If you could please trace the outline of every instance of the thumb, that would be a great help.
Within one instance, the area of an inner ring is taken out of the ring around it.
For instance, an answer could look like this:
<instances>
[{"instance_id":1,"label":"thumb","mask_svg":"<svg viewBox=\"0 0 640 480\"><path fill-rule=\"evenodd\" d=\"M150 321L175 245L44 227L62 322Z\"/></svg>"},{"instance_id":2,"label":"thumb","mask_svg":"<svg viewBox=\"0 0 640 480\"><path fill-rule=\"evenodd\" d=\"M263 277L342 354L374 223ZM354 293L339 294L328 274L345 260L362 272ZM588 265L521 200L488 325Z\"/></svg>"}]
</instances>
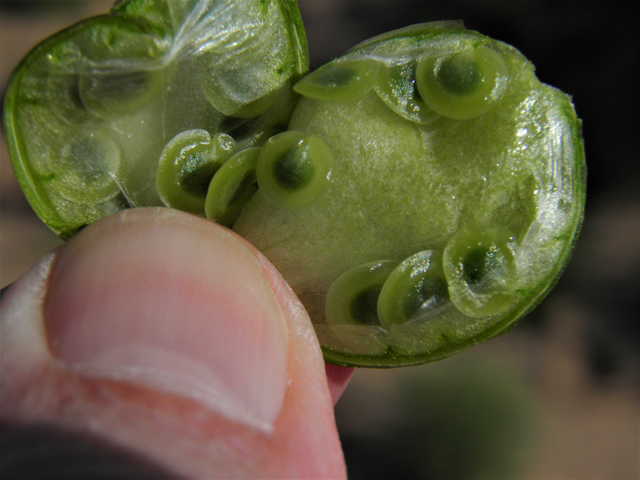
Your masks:
<instances>
[{"instance_id":1,"label":"thumb","mask_svg":"<svg viewBox=\"0 0 640 480\"><path fill-rule=\"evenodd\" d=\"M344 476L344 466L333 418L332 404L319 347L311 333L308 317L282 279L271 269L263 267L267 262L229 231L203 219L167 209L137 209L124 212L91 225L13 286L2 300L3 344L3 417L27 423L47 423L94 434L144 454L185 476L266 477L296 476L320 478Z\"/></svg>"},{"instance_id":2,"label":"thumb","mask_svg":"<svg viewBox=\"0 0 640 480\"><path fill-rule=\"evenodd\" d=\"M71 242L60 253L50 277L44 312L49 345L54 356L76 371L93 376L128 380L197 399L230 419L269 432L282 407L286 384L287 329L283 314L256 257L230 233L198 218L171 211L156 211L154 215L131 210L115 222L107 221Z\"/></svg>"}]
</instances>

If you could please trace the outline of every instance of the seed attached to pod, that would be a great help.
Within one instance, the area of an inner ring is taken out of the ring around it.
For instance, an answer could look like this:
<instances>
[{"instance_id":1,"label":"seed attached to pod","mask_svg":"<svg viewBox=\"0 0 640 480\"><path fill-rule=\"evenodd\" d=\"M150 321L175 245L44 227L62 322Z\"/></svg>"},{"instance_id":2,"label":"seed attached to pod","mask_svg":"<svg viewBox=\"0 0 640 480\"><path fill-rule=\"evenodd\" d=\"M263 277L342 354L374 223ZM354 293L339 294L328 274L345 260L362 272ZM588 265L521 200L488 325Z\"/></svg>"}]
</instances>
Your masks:
<instances>
[{"instance_id":1,"label":"seed attached to pod","mask_svg":"<svg viewBox=\"0 0 640 480\"><path fill-rule=\"evenodd\" d=\"M449 301L448 285L444 275L442 264L442 252L427 250L416 254L401 262L393 271L384 284L379 297L377 307L378 316L383 327L388 330L393 324L406 322L420 316L425 316L437 311Z\"/></svg>"},{"instance_id":2,"label":"seed attached to pod","mask_svg":"<svg viewBox=\"0 0 640 480\"><path fill-rule=\"evenodd\" d=\"M87 59L79 75L79 94L82 102L90 112L104 118L116 118L120 115L136 111L158 97L166 79L166 69L159 58L163 53L156 38L145 23L129 19L125 21L117 17L106 17L104 22L94 27L93 36L102 39L100 44L88 43L83 48Z\"/></svg>"},{"instance_id":3,"label":"seed attached to pod","mask_svg":"<svg viewBox=\"0 0 640 480\"><path fill-rule=\"evenodd\" d=\"M475 226L467 226L452 236L445 247L443 267L445 276L449 284L450 299L460 311L468 316L476 318L497 314L512 306L515 296L513 287L516 277L515 255L516 241L507 231L499 227L484 228Z\"/></svg>"},{"instance_id":4,"label":"seed attached to pod","mask_svg":"<svg viewBox=\"0 0 640 480\"><path fill-rule=\"evenodd\" d=\"M331 183L330 176L332 166L334 162L334 157L331 150L322 139L315 135L309 135L296 131L289 131L271 137L262 148L258 160L256 172L259 187L261 192L272 205L290 211L300 210L313 204L319 196L325 192Z\"/></svg>"},{"instance_id":5,"label":"seed attached to pod","mask_svg":"<svg viewBox=\"0 0 640 480\"><path fill-rule=\"evenodd\" d=\"M375 84L379 68L379 63L371 60L332 62L322 67L300 80L294 87L294 91L307 97L329 102L348 102L357 100L369 92Z\"/></svg>"},{"instance_id":6,"label":"seed attached to pod","mask_svg":"<svg viewBox=\"0 0 640 480\"><path fill-rule=\"evenodd\" d=\"M80 77L80 96L83 103L90 112L105 118L112 118L142 108L153 99L158 98L159 92L162 86L162 72L149 70L125 73L100 72L96 71L89 74L85 74Z\"/></svg>"},{"instance_id":7,"label":"seed attached to pod","mask_svg":"<svg viewBox=\"0 0 640 480\"><path fill-rule=\"evenodd\" d=\"M203 76L202 90L204 95L213 107L225 115L237 118L253 118L266 112L279 102L286 101L287 89L291 87L286 85L270 92L262 93L259 87L259 78L245 78L240 74L236 74L232 71L227 73L230 79L222 82L217 82L209 77ZM226 92L230 88L235 88L237 91ZM216 60L210 60L214 66Z\"/></svg>"},{"instance_id":8,"label":"seed attached to pod","mask_svg":"<svg viewBox=\"0 0 640 480\"><path fill-rule=\"evenodd\" d=\"M391 67L382 67L375 87L375 91L383 102L396 113L406 119L421 125L426 125L438 119L441 115L433 110L420 96L416 83L416 74L417 62L410 62Z\"/></svg>"},{"instance_id":9,"label":"seed attached to pod","mask_svg":"<svg viewBox=\"0 0 640 480\"><path fill-rule=\"evenodd\" d=\"M462 120L474 118L490 110L504 94L509 75L507 67L501 56L493 49L486 47L479 47L467 50L443 57L428 57L419 61L416 73L416 79L419 92L424 101L434 110L444 116L455 119Z\"/></svg>"},{"instance_id":10,"label":"seed attached to pod","mask_svg":"<svg viewBox=\"0 0 640 480\"><path fill-rule=\"evenodd\" d=\"M83 204L100 203L118 194L120 190L116 182L121 156L121 148L106 135L99 132L80 132L74 138L64 145L52 166L54 170L50 176L50 186L54 186L64 198Z\"/></svg>"},{"instance_id":11,"label":"seed attached to pod","mask_svg":"<svg viewBox=\"0 0 640 480\"><path fill-rule=\"evenodd\" d=\"M258 146L240 152L231 157L215 174L209 186L205 204L205 212L207 217L224 226L231 227L241 212L241 210L258 189L256 175L256 166L260 150Z\"/></svg>"},{"instance_id":12,"label":"seed attached to pod","mask_svg":"<svg viewBox=\"0 0 640 480\"><path fill-rule=\"evenodd\" d=\"M51 97L52 110L54 118L58 119L65 124L71 125L75 127L88 123L95 119L94 115L87 109L82 100L80 92L80 76L76 73L66 73L64 74L52 75L47 78L43 82L42 88L38 88L42 96Z\"/></svg>"},{"instance_id":13,"label":"seed attached to pod","mask_svg":"<svg viewBox=\"0 0 640 480\"><path fill-rule=\"evenodd\" d=\"M218 133L212 136L207 130L193 129L178 134L166 145L161 154L156 177L156 184L161 200L166 206L193 213L204 214L205 202L210 182L217 171L232 155L235 147L235 141L228 134Z\"/></svg>"},{"instance_id":14,"label":"seed attached to pod","mask_svg":"<svg viewBox=\"0 0 640 480\"><path fill-rule=\"evenodd\" d=\"M331 325L338 325L345 324L381 326L378 317L378 299L384 283L397 265L397 261L380 261L363 264L348 270L339 276L332 284L327 293L325 307L326 321Z\"/></svg>"}]
</instances>

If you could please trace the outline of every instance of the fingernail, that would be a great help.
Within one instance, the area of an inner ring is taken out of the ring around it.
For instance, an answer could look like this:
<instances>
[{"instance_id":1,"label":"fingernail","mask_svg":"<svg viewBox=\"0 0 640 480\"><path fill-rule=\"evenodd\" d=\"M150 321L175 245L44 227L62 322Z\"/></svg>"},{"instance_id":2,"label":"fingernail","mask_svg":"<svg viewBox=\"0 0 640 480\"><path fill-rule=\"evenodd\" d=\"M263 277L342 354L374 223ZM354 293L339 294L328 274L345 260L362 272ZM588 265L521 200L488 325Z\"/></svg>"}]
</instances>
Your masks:
<instances>
[{"instance_id":1,"label":"fingernail","mask_svg":"<svg viewBox=\"0 0 640 480\"><path fill-rule=\"evenodd\" d=\"M48 343L52 354L64 366L85 375L131 382L194 399L229 419L266 432L271 431L284 401L287 379L287 331L282 311L255 256L230 232L204 219L167 209L132 209L89 226L63 247L52 270L44 311Z\"/></svg>"}]
</instances>

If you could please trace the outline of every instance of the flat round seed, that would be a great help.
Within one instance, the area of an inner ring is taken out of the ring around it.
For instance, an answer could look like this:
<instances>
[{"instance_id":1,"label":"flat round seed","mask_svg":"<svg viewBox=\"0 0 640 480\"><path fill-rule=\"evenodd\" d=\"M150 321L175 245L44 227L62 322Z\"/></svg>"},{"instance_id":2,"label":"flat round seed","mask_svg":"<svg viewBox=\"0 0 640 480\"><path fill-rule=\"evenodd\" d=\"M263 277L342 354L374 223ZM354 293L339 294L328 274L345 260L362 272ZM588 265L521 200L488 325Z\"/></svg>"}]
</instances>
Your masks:
<instances>
[{"instance_id":1,"label":"flat round seed","mask_svg":"<svg viewBox=\"0 0 640 480\"><path fill-rule=\"evenodd\" d=\"M388 330L393 324L406 322L419 316L423 317L438 311L442 307L449 302L448 286L444 274L442 266L442 252L438 251L427 250L416 254L401 262L393 271L384 284L379 297L377 307L378 316L383 327Z\"/></svg>"},{"instance_id":2,"label":"flat round seed","mask_svg":"<svg viewBox=\"0 0 640 480\"><path fill-rule=\"evenodd\" d=\"M207 217L227 227L231 227L246 204L258 189L256 175L256 166L260 150L258 146L236 153L216 172L211 181L208 190L205 205L205 213Z\"/></svg>"},{"instance_id":3,"label":"flat round seed","mask_svg":"<svg viewBox=\"0 0 640 480\"><path fill-rule=\"evenodd\" d=\"M106 135L100 132L87 132L81 131L71 140L64 144L52 165L53 169L46 182L49 188L55 188L62 197L82 204L101 203L120 193L120 189L115 180L119 175L118 171L122 155L121 148Z\"/></svg>"},{"instance_id":4,"label":"flat round seed","mask_svg":"<svg viewBox=\"0 0 640 480\"><path fill-rule=\"evenodd\" d=\"M449 292L451 300L458 309L467 316L478 318L500 313L510 307L516 299L515 290L516 273L515 254L517 247L515 238L504 229L496 226L486 227L469 225L465 227L452 236L445 247L443 264L445 276L449 284Z\"/></svg>"},{"instance_id":5,"label":"flat round seed","mask_svg":"<svg viewBox=\"0 0 640 480\"><path fill-rule=\"evenodd\" d=\"M95 26L92 34L93 42L82 45L82 52L86 58L78 75L78 83L79 95L83 103L89 111L103 118L116 118L126 113L138 110L155 99L159 98L166 81L167 69L160 58L164 52L157 38L145 23L128 19L125 23L115 17Z\"/></svg>"},{"instance_id":6,"label":"flat round seed","mask_svg":"<svg viewBox=\"0 0 640 480\"><path fill-rule=\"evenodd\" d=\"M164 71L150 70L148 71L134 71L127 73L120 72L116 73L95 71L80 76L79 91L83 103L90 112L105 118L117 117L130 111L142 108L153 100L159 98L164 82Z\"/></svg>"},{"instance_id":7,"label":"flat round seed","mask_svg":"<svg viewBox=\"0 0 640 480\"><path fill-rule=\"evenodd\" d=\"M219 133L212 136L207 130L193 129L181 133L174 137L165 147L160 156L156 178L156 185L162 202L167 206L193 213L204 214L205 202L210 182L216 172L232 156L235 146L235 141L228 135Z\"/></svg>"},{"instance_id":8,"label":"flat round seed","mask_svg":"<svg viewBox=\"0 0 640 480\"><path fill-rule=\"evenodd\" d=\"M330 174L334 159L332 151L320 137L313 135L309 136L298 131L289 131L271 137L261 149L256 169L257 180L261 192L272 205L290 211L300 210L314 203L327 189L331 183Z\"/></svg>"},{"instance_id":9,"label":"flat round seed","mask_svg":"<svg viewBox=\"0 0 640 480\"><path fill-rule=\"evenodd\" d=\"M42 96L51 99L52 114L58 119L70 125L77 126L85 125L89 123L96 123L97 118L88 110L81 97L80 88L80 75L76 73L63 73L61 72L50 76L42 83Z\"/></svg>"},{"instance_id":10,"label":"flat round seed","mask_svg":"<svg viewBox=\"0 0 640 480\"><path fill-rule=\"evenodd\" d=\"M292 86L308 68L308 59L297 51L299 47L306 47L306 40L301 34L302 26L295 2L279 0L275 1L212 2L218 11L217 17L204 30L204 41L198 43L194 73L197 87L209 103L224 115L245 118L257 116L286 101Z\"/></svg>"},{"instance_id":11,"label":"flat round seed","mask_svg":"<svg viewBox=\"0 0 640 480\"><path fill-rule=\"evenodd\" d=\"M500 55L493 49L482 46L441 57L428 57L420 60L416 73L416 81L420 95L423 99L433 110L446 117L462 120L474 118L492 109L504 94L509 76L508 68Z\"/></svg>"},{"instance_id":12,"label":"flat round seed","mask_svg":"<svg viewBox=\"0 0 640 480\"><path fill-rule=\"evenodd\" d=\"M421 125L429 124L438 119L441 115L433 110L430 106L426 104L420 95L416 83L416 74L417 62L413 61L390 67L385 65L380 69L380 73L375 88L376 93L386 105L399 115L406 119Z\"/></svg>"},{"instance_id":13,"label":"flat round seed","mask_svg":"<svg viewBox=\"0 0 640 480\"><path fill-rule=\"evenodd\" d=\"M359 99L372 89L376 81L380 63L370 60L354 61L332 62L307 75L294 86L294 91L302 95L319 100L334 102L349 102Z\"/></svg>"},{"instance_id":14,"label":"flat round seed","mask_svg":"<svg viewBox=\"0 0 640 480\"><path fill-rule=\"evenodd\" d=\"M325 311L327 322L331 325L340 325L344 324L380 326L377 310L378 299L384 283L399 262L387 260L367 263L348 270L339 276L332 284L327 293L325 305Z\"/></svg>"}]
</instances>

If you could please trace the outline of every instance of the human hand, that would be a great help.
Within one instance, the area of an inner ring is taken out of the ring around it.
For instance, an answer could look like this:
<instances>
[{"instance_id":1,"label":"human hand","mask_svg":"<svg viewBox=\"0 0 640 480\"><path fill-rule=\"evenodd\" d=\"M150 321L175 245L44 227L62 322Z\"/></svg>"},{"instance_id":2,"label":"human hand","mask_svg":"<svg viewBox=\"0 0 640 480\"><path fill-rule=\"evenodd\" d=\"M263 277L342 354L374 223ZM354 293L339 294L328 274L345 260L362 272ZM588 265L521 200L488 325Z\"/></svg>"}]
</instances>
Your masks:
<instances>
[{"instance_id":1,"label":"human hand","mask_svg":"<svg viewBox=\"0 0 640 480\"><path fill-rule=\"evenodd\" d=\"M43 426L78 434L128 452L148 463L147 478L166 470L169 478L345 478L345 467L332 410L354 370L325 364L306 311L269 261L243 239L209 220L172 210L150 208L124 211L95 223L42 260L2 294L2 384L0 421L10 434L24 427ZM61 459L55 468L69 468Z\"/></svg>"}]
</instances>

